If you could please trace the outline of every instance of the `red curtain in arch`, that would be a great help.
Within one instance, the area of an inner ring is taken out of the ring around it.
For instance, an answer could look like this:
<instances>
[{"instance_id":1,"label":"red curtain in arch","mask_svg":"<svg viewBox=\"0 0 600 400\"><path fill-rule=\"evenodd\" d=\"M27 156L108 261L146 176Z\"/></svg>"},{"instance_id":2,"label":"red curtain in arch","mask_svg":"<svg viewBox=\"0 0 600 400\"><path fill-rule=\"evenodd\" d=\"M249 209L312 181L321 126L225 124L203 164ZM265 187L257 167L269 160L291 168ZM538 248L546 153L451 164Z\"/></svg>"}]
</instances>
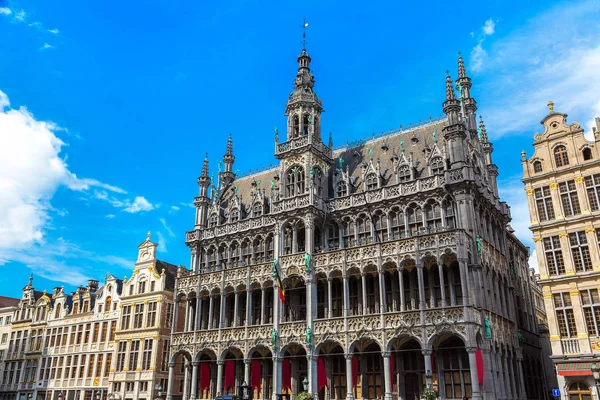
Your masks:
<instances>
[{"instance_id":1,"label":"red curtain in arch","mask_svg":"<svg viewBox=\"0 0 600 400\"><path fill-rule=\"evenodd\" d=\"M396 354L392 352L390 356L390 372L391 382L391 386L392 392L396 383L395 370L396 358Z\"/></svg>"},{"instance_id":2,"label":"red curtain in arch","mask_svg":"<svg viewBox=\"0 0 600 400\"><path fill-rule=\"evenodd\" d=\"M235 382L235 361L233 360L228 360L226 361L225 362L225 376L224 389L226 390L234 386Z\"/></svg>"},{"instance_id":3,"label":"red curtain in arch","mask_svg":"<svg viewBox=\"0 0 600 400\"><path fill-rule=\"evenodd\" d=\"M252 360L251 367L251 380L250 384L253 388L258 389L260 390L261 384L261 361L259 360Z\"/></svg>"},{"instance_id":4,"label":"red curtain in arch","mask_svg":"<svg viewBox=\"0 0 600 400\"><path fill-rule=\"evenodd\" d=\"M326 371L325 368L324 360L322 357L318 359L317 366L317 378L318 392L319 390L320 392L323 387L328 386L327 381Z\"/></svg>"},{"instance_id":5,"label":"red curtain in arch","mask_svg":"<svg viewBox=\"0 0 600 400\"><path fill-rule=\"evenodd\" d=\"M352 383L353 387L356 387L358 382L359 363L359 359L358 356L354 355L352 359Z\"/></svg>"},{"instance_id":6,"label":"red curtain in arch","mask_svg":"<svg viewBox=\"0 0 600 400\"><path fill-rule=\"evenodd\" d=\"M211 371L210 364L206 362L202 362L204 363L200 363L200 390L201 392L205 390L206 389L210 388L210 383Z\"/></svg>"},{"instance_id":7,"label":"red curtain in arch","mask_svg":"<svg viewBox=\"0 0 600 400\"><path fill-rule=\"evenodd\" d=\"M482 384L484 381L484 365L483 360L482 351L479 347L476 351L476 364L478 376L478 383Z\"/></svg>"},{"instance_id":8,"label":"red curtain in arch","mask_svg":"<svg viewBox=\"0 0 600 400\"><path fill-rule=\"evenodd\" d=\"M291 375L290 360L288 359L284 359L282 365L282 389L291 389Z\"/></svg>"}]
</instances>

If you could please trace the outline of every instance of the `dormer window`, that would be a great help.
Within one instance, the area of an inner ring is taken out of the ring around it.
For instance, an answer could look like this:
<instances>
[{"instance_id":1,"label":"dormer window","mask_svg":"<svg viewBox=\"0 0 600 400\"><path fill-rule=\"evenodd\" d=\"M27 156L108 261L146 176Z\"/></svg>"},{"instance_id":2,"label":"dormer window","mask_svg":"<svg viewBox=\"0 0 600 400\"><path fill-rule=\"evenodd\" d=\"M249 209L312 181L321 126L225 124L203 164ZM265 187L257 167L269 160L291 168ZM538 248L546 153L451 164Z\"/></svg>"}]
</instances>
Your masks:
<instances>
[{"instance_id":1,"label":"dormer window","mask_svg":"<svg viewBox=\"0 0 600 400\"><path fill-rule=\"evenodd\" d=\"M342 181L341 181L337 184L336 191L336 197L342 197L347 196L348 192L348 190L346 182Z\"/></svg>"},{"instance_id":2,"label":"dormer window","mask_svg":"<svg viewBox=\"0 0 600 400\"><path fill-rule=\"evenodd\" d=\"M261 203L259 202L255 202L253 206L252 211L253 217L258 217L262 216L263 208Z\"/></svg>"},{"instance_id":3,"label":"dormer window","mask_svg":"<svg viewBox=\"0 0 600 400\"><path fill-rule=\"evenodd\" d=\"M559 167L568 165L569 163L568 155L566 147L563 145L558 145L554 150L554 154L556 166Z\"/></svg>"},{"instance_id":4,"label":"dormer window","mask_svg":"<svg viewBox=\"0 0 600 400\"><path fill-rule=\"evenodd\" d=\"M377 175L374 173L370 173L372 174L367 175L366 180L366 190L374 190L378 188Z\"/></svg>"},{"instance_id":5,"label":"dormer window","mask_svg":"<svg viewBox=\"0 0 600 400\"><path fill-rule=\"evenodd\" d=\"M582 151L584 160L590 160L594 157L592 157L592 152L590 148L589 147L585 147Z\"/></svg>"},{"instance_id":6,"label":"dormer window","mask_svg":"<svg viewBox=\"0 0 600 400\"><path fill-rule=\"evenodd\" d=\"M237 222L239 219L239 209L237 208L235 208L231 210L230 217L230 222Z\"/></svg>"},{"instance_id":7,"label":"dormer window","mask_svg":"<svg viewBox=\"0 0 600 400\"><path fill-rule=\"evenodd\" d=\"M406 182L410 180L411 180L411 178L410 167L407 165L403 165L398 168L398 178L399 182Z\"/></svg>"},{"instance_id":8,"label":"dormer window","mask_svg":"<svg viewBox=\"0 0 600 400\"><path fill-rule=\"evenodd\" d=\"M291 197L297 195L304 194L305 190L305 183L304 168L300 166L295 166L286 171L286 196Z\"/></svg>"},{"instance_id":9,"label":"dormer window","mask_svg":"<svg viewBox=\"0 0 600 400\"><path fill-rule=\"evenodd\" d=\"M216 227L218 222L218 216L216 213L212 213L209 218L208 224L209 228Z\"/></svg>"},{"instance_id":10,"label":"dormer window","mask_svg":"<svg viewBox=\"0 0 600 400\"><path fill-rule=\"evenodd\" d=\"M543 170L541 161L538 160L533 163L534 171L536 173L542 172L542 170Z\"/></svg>"},{"instance_id":11,"label":"dormer window","mask_svg":"<svg viewBox=\"0 0 600 400\"><path fill-rule=\"evenodd\" d=\"M444 169L443 161L440 157L436 157L432 159L431 158L430 166L432 175L435 175L443 173Z\"/></svg>"}]
</instances>

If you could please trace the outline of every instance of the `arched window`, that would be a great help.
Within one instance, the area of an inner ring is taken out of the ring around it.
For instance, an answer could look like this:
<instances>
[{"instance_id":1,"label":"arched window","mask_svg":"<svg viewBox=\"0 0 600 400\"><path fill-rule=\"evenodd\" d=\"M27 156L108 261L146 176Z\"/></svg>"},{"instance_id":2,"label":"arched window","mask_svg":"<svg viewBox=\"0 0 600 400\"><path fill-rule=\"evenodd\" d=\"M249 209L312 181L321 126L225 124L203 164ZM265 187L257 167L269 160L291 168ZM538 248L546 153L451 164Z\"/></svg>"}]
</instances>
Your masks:
<instances>
[{"instance_id":1,"label":"arched window","mask_svg":"<svg viewBox=\"0 0 600 400\"><path fill-rule=\"evenodd\" d=\"M376 173L370 173L366 178L366 190L373 190L378 188L377 175Z\"/></svg>"},{"instance_id":2,"label":"arched window","mask_svg":"<svg viewBox=\"0 0 600 400\"><path fill-rule=\"evenodd\" d=\"M328 230L329 231L328 238L328 246L330 250L337 250L339 246L339 227L337 223L332 221L329 225Z\"/></svg>"},{"instance_id":3,"label":"arched window","mask_svg":"<svg viewBox=\"0 0 600 400\"><path fill-rule=\"evenodd\" d=\"M274 258L274 249L273 234L271 234L266 237L265 242L265 249L267 260L268 261L272 261Z\"/></svg>"},{"instance_id":4,"label":"arched window","mask_svg":"<svg viewBox=\"0 0 600 400\"><path fill-rule=\"evenodd\" d=\"M60 303L58 303L55 307L55 318L60 318L61 316L61 309L62 307Z\"/></svg>"},{"instance_id":5,"label":"arched window","mask_svg":"<svg viewBox=\"0 0 600 400\"><path fill-rule=\"evenodd\" d=\"M411 206L407 210L408 226L409 230L413 235L418 233L423 227L423 216L422 209L416 205Z\"/></svg>"},{"instance_id":6,"label":"arched window","mask_svg":"<svg viewBox=\"0 0 600 400\"><path fill-rule=\"evenodd\" d=\"M212 213L209 218L208 224L209 228L216 227L218 222L218 217L217 213Z\"/></svg>"},{"instance_id":7,"label":"arched window","mask_svg":"<svg viewBox=\"0 0 600 400\"><path fill-rule=\"evenodd\" d=\"M252 216L254 217L258 217L262 216L263 208L261 203L259 202L255 202L252 207Z\"/></svg>"},{"instance_id":8,"label":"arched window","mask_svg":"<svg viewBox=\"0 0 600 400\"><path fill-rule=\"evenodd\" d=\"M236 207L237 208L233 208L230 213L230 222L236 222L240 219L239 218L240 213L238 208Z\"/></svg>"},{"instance_id":9,"label":"arched window","mask_svg":"<svg viewBox=\"0 0 600 400\"><path fill-rule=\"evenodd\" d=\"M336 197L342 197L347 196L348 192L348 188L346 182L344 181L339 181L336 188Z\"/></svg>"},{"instance_id":10,"label":"arched window","mask_svg":"<svg viewBox=\"0 0 600 400\"><path fill-rule=\"evenodd\" d=\"M371 244L371 222L369 218L364 215L362 215L357 219L356 224L358 232L358 238L361 244Z\"/></svg>"},{"instance_id":11,"label":"arched window","mask_svg":"<svg viewBox=\"0 0 600 400\"><path fill-rule=\"evenodd\" d=\"M542 172L542 165L541 161L538 160L533 163L534 171L536 173Z\"/></svg>"},{"instance_id":12,"label":"arched window","mask_svg":"<svg viewBox=\"0 0 600 400\"><path fill-rule=\"evenodd\" d=\"M142 294L145 293L146 289L146 282L147 281L143 280L139 282L138 287L138 294Z\"/></svg>"},{"instance_id":13,"label":"arched window","mask_svg":"<svg viewBox=\"0 0 600 400\"><path fill-rule=\"evenodd\" d=\"M439 157L435 157L433 158L432 158L430 163L431 173L433 175L439 174L443 173L444 169L444 167L443 160Z\"/></svg>"},{"instance_id":14,"label":"arched window","mask_svg":"<svg viewBox=\"0 0 600 400\"><path fill-rule=\"evenodd\" d=\"M374 215L375 225L375 230L376 242L380 242L388 240L387 229L387 215L382 212L379 212Z\"/></svg>"},{"instance_id":15,"label":"arched window","mask_svg":"<svg viewBox=\"0 0 600 400\"><path fill-rule=\"evenodd\" d=\"M591 400L592 396L591 391L588 385L583 382L574 382L569 385L568 392L569 400Z\"/></svg>"},{"instance_id":16,"label":"arched window","mask_svg":"<svg viewBox=\"0 0 600 400\"><path fill-rule=\"evenodd\" d=\"M411 175L410 168L408 165L403 165L398 168L398 178L399 182L406 182L410 180L411 179Z\"/></svg>"},{"instance_id":17,"label":"arched window","mask_svg":"<svg viewBox=\"0 0 600 400\"><path fill-rule=\"evenodd\" d=\"M250 265L252 262L252 247L251 247L249 239L245 239L241 246L242 263L243 266Z\"/></svg>"},{"instance_id":18,"label":"arched window","mask_svg":"<svg viewBox=\"0 0 600 400\"><path fill-rule=\"evenodd\" d=\"M294 166L287 171L286 176L286 196L289 197L304 194L305 190L305 182L304 169L300 166Z\"/></svg>"},{"instance_id":19,"label":"arched window","mask_svg":"<svg viewBox=\"0 0 600 400\"><path fill-rule=\"evenodd\" d=\"M323 184L322 186L323 180L323 174L321 169L317 167L314 167L312 171L312 177L313 187L315 188L316 194L320 197L324 196L323 195Z\"/></svg>"},{"instance_id":20,"label":"arched window","mask_svg":"<svg viewBox=\"0 0 600 400\"><path fill-rule=\"evenodd\" d=\"M592 158L592 152L590 148L589 147L585 147L582 152L584 160L591 160Z\"/></svg>"},{"instance_id":21,"label":"arched window","mask_svg":"<svg viewBox=\"0 0 600 400\"><path fill-rule=\"evenodd\" d=\"M105 301L105 309L107 312L110 311L112 299L111 296L108 296Z\"/></svg>"},{"instance_id":22,"label":"arched window","mask_svg":"<svg viewBox=\"0 0 600 400\"><path fill-rule=\"evenodd\" d=\"M265 261L266 261L266 256L265 252L264 241L262 238L263 237L259 237L255 239L253 243L254 255L257 263L261 263Z\"/></svg>"},{"instance_id":23,"label":"arched window","mask_svg":"<svg viewBox=\"0 0 600 400\"><path fill-rule=\"evenodd\" d=\"M569 162L567 150L565 146L563 145L558 145L554 150L554 154L556 166L559 167L564 166L569 164Z\"/></svg>"},{"instance_id":24,"label":"arched window","mask_svg":"<svg viewBox=\"0 0 600 400\"><path fill-rule=\"evenodd\" d=\"M443 206L445 214L446 222L446 226L448 229L452 229L456 228L456 222L453 202L450 200L446 200L443 202Z\"/></svg>"},{"instance_id":25,"label":"arched window","mask_svg":"<svg viewBox=\"0 0 600 400\"><path fill-rule=\"evenodd\" d=\"M292 119L292 134L293 138L298 137L300 132L299 131L299 117L296 115L294 115Z\"/></svg>"},{"instance_id":26,"label":"arched window","mask_svg":"<svg viewBox=\"0 0 600 400\"><path fill-rule=\"evenodd\" d=\"M352 247L356 245L355 236L355 226L354 221L349 220L345 220L343 223L343 240L344 246L345 248Z\"/></svg>"},{"instance_id":27,"label":"arched window","mask_svg":"<svg viewBox=\"0 0 600 400\"><path fill-rule=\"evenodd\" d=\"M442 228L442 223L441 208L439 204L435 201L431 201L426 204L425 208L426 220L426 225L429 232L435 232Z\"/></svg>"},{"instance_id":28,"label":"arched window","mask_svg":"<svg viewBox=\"0 0 600 400\"><path fill-rule=\"evenodd\" d=\"M309 132L310 121L312 121L312 117L308 114L305 114L303 117L303 128L302 135L307 135Z\"/></svg>"},{"instance_id":29,"label":"arched window","mask_svg":"<svg viewBox=\"0 0 600 400\"><path fill-rule=\"evenodd\" d=\"M391 211L389 215L391 232L393 239L401 238L405 236L405 223L404 212L397 208L396 208Z\"/></svg>"}]
</instances>

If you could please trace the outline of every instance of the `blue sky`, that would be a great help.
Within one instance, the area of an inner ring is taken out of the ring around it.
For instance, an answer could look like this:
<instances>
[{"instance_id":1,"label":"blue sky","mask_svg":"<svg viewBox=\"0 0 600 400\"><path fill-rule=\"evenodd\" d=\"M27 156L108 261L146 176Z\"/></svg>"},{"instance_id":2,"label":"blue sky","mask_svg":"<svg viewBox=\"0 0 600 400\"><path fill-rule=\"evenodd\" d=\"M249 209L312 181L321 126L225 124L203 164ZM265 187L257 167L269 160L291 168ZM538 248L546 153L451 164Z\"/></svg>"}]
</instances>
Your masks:
<instances>
[{"instance_id":1,"label":"blue sky","mask_svg":"<svg viewBox=\"0 0 600 400\"><path fill-rule=\"evenodd\" d=\"M180 1L110 2L0 0L0 179L0 295L19 296L31 272L37 289L85 284L87 277L102 279L107 270L120 277L131 274L138 246L149 230L159 245L159 258L177 264L189 264L184 232L193 227L193 200L204 154L208 152L213 170L224 152L228 135L233 134L236 170L243 172L273 163L273 127L285 128L284 106L295 76L303 16L309 21L307 49L312 57L317 91L324 103L323 129L333 132L334 145L442 114L445 69L455 77L457 52L462 51L474 86L473 91L495 147L494 158L500 169L501 193L513 208L514 228L525 243L531 244L526 206L521 181L520 150L531 152L532 137L547 112L546 103L551 98L557 111L566 112L589 130L594 116L600 116L600 6L598 2L450 2L400 4L406 2L276 2L254 1L206 2Z\"/></svg>"}]
</instances>

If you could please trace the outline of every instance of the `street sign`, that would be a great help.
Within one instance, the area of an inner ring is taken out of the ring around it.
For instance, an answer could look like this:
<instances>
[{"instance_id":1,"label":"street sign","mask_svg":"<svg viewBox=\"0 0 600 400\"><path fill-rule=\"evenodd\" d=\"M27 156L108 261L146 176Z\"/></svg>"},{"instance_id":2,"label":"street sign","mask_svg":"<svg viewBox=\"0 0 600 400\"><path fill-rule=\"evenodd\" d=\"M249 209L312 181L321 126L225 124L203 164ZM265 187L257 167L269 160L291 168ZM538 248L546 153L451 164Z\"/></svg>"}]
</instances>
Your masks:
<instances>
[{"instance_id":1,"label":"street sign","mask_svg":"<svg viewBox=\"0 0 600 400\"><path fill-rule=\"evenodd\" d=\"M561 396L560 391L559 389L552 389L552 395L555 397L559 397Z\"/></svg>"}]
</instances>

